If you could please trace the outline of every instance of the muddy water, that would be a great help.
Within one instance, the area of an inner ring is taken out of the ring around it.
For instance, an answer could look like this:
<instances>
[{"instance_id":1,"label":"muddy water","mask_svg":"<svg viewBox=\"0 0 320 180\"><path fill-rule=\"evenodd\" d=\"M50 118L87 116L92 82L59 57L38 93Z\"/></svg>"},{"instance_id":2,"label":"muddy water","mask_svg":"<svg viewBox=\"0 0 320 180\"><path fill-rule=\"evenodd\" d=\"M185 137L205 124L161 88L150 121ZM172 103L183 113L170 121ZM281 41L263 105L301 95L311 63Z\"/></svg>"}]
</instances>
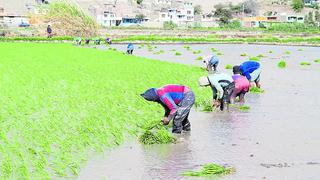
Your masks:
<instances>
[{"instance_id":1,"label":"muddy water","mask_svg":"<svg viewBox=\"0 0 320 180\"><path fill-rule=\"evenodd\" d=\"M308 67L299 66L299 61L312 61L320 58L319 48L309 47L264 46L252 45L190 45L193 50L203 50L202 54L196 55L183 49L181 45L157 45L157 51L164 49L166 54L157 55L147 51L147 48L140 49L136 48L135 55L174 62L197 65L201 65L200 61L195 60L197 56L210 54L210 48L214 47L225 55L221 55L220 71L231 72L223 68L227 64L238 64L247 58L239 56L244 53L254 56L261 54L268 56L261 60L263 70L261 83L266 93L260 94L247 94L247 103L251 108L248 113L233 110L229 113L203 113L193 110L190 116L190 120L192 124L192 132L178 137L179 141L177 144L165 145L143 146L133 141L111 151L106 152L104 156L96 154L81 170L78 179L192 179L178 175L185 170L196 169L202 164L211 162L236 167L236 172L222 179L320 179L320 64L313 63ZM287 69L277 69L277 62L281 59L287 60ZM171 49L175 49L183 54L181 56L175 56ZM125 45L115 45L118 50L125 50ZM284 54L289 50L291 54ZM270 49L274 52L269 54ZM302 51L298 51L301 47Z\"/></svg>"}]
</instances>

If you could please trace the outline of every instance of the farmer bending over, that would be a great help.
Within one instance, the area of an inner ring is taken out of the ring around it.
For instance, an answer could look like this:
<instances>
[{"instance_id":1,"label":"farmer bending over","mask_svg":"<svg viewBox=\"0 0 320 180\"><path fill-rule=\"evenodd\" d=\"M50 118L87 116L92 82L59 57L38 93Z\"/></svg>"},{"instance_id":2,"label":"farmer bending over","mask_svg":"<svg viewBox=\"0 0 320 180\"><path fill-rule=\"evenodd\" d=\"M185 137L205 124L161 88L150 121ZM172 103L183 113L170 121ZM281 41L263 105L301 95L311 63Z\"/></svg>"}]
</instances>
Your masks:
<instances>
[{"instance_id":1,"label":"farmer bending over","mask_svg":"<svg viewBox=\"0 0 320 180\"><path fill-rule=\"evenodd\" d=\"M203 62L205 65L205 67L210 74L215 72L217 71L217 67L219 63L219 61L218 57L214 54L213 55L205 57L204 58Z\"/></svg>"},{"instance_id":2,"label":"farmer bending over","mask_svg":"<svg viewBox=\"0 0 320 180\"><path fill-rule=\"evenodd\" d=\"M131 54L133 54L134 46L132 43L129 43L127 47L127 54L133 55Z\"/></svg>"},{"instance_id":3,"label":"farmer bending over","mask_svg":"<svg viewBox=\"0 0 320 180\"><path fill-rule=\"evenodd\" d=\"M250 83L246 77L241 75L240 66L235 66L234 65L233 70L234 75L232 77L234 81L235 85L235 88L232 94L230 99L231 103L234 103L236 97L239 97L240 103L241 104L243 104L245 100L244 101L245 94L249 91L250 85Z\"/></svg>"},{"instance_id":4,"label":"farmer bending over","mask_svg":"<svg viewBox=\"0 0 320 180\"><path fill-rule=\"evenodd\" d=\"M162 121L164 125L168 125L171 120L173 120L173 126L172 133L181 133L182 130L186 131L190 131L191 127L190 123L188 119L189 113L195 101L195 97L193 92L187 86L179 85L167 85L160 88L152 88L140 95L148 101L156 102L160 104L164 107L165 111L164 117Z\"/></svg>"},{"instance_id":5,"label":"farmer bending over","mask_svg":"<svg viewBox=\"0 0 320 180\"><path fill-rule=\"evenodd\" d=\"M216 73L214 74L210 74L206 77L207 76L200 77L199 81L199 85L202 86L211 86L213 93L213 107L217 108L220 107L220 110L223 111L225 107L226 104L227 106L229 102L230 104L230 97L235 87L232 77L230 75L223 73Z\"/></svg>"},{"instance_id":6,"label":"farmer bending over","mask_svg":"<svg viewBox=\"0 0 320 180\"><path fill-rule=\"evenodd\" d=\"M48 38L52 38L52 29L50 25L48 25L47 28L47 36Z\"/></svg>"},{"instance_id":7,"label":"farmer bending over","mask_svg":"<svg viewBox=\"0 0 320 180\"><path fill-rule=\"evenodd\" d=\"M242 75L246 76L249 81L250 81L250 85L252 86L256 85L259 89L261 87L260 82L261 67L260 63L259 63L255 61L246 61L240 65L240 70Z\"/></svg>"}]
</instances>

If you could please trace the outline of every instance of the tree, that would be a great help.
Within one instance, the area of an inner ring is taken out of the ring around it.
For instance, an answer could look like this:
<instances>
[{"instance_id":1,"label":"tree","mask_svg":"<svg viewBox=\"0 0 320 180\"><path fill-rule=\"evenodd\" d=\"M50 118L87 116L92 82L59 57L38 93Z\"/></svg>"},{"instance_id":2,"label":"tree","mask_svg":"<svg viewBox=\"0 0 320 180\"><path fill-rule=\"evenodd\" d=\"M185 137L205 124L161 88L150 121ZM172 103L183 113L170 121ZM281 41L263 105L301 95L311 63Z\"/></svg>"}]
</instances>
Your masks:
<instances>
[{"instance_id":1,"label":"tree","mask_svg":"<svg viewBox=\"0 0 320 180\"><path fill-rule=\"evenodd\" d=\"M303 9L304 5L304 4L303 0L292 0L292 4L291 5L293 10L297 12L299 12Z\"/></svg>"},{"instance_id":2,"label":"tree","mask_svg":"<svg viewBox=\"0 0 320 180\"><path fill-rule=\"evenodd\" d=\"M137 14L136 17L137 19L142 20L146 17L144 14Z\"/></svg>"},{"instance_id":3,"label":"tree","mask_svg":"<svg viewBox=\"0 0 320 180\"><path fill-rule=\"evenodd\" d=\"M232 11L228 8L222 5L223 4L219 4L215 6L213 7L215 7L215 11L214 15L217 17L219 17L219 21L224 24L229 23L232 18L233 18Z\"/></svg>"},{"instance_id":4,"label":"tree","mask_svg":"<svg viewBox=\"0 0 320 180\"><path fill-rule=\"evenodd\" d=\"M198 5L194 6L194 14L196 15L198 15L202 14L202 9L201 5Z\"/></svg>"},{"instance_id":5,"label":"tree","mask_svg":"<svg viewBox=\"0 0 320 180\"><path fill-rule=\"evenodd\" d=\"M244 13L248 14L257 15L258 13L257 14L259 6L259 5L257 1L253 0L248 0L244 2L243 2L242 6Z\"/></svg>"},{"instance_id":6,"label":"tree","mask_svg":"<svg viewBox=\"0 0 320 180\"><path fill-rule=\"evenodd\" d=\"M141 5L143 1L144 0L137 0L137 2L136 0L137 4Z\"/></svg>"}]
</instances>

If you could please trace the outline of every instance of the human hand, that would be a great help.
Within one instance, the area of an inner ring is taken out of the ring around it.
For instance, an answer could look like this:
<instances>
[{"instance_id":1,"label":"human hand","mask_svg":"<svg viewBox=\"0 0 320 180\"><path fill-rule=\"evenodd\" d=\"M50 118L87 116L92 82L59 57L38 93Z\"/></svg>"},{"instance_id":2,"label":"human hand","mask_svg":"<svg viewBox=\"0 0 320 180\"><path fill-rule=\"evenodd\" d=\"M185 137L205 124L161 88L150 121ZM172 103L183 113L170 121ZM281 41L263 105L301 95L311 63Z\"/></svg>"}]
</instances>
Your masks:
<instances>
[{"instance_id":1,"label":"human hand","mask_svg":"<svg viewBox=\"0 0 320 180\"><path fill-rule=\"evenodd\" d=\"M170 121L169 121L168 117L164 117L162 120L163 125L168 125Z\"/></svg>"},{"instance_id":2,"label":"human hand","mask_svg":"<svg viewBox=\"0 0 320 180\"><path fill-rule=\"evenodd\" d=\"M213 100L213 107L218 108L221 104L219 100Z\"/></svg>"}]
</instances>

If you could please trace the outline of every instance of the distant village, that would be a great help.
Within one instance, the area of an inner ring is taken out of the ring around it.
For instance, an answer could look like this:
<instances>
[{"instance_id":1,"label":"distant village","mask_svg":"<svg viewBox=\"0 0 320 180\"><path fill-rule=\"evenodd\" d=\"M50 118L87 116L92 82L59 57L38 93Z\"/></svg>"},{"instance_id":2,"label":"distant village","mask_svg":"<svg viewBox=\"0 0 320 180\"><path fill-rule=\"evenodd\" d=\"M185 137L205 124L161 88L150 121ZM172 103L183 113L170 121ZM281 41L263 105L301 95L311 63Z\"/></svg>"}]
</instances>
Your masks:
<instances>
[{"instance_id":1,"label":"distant village","mask_svg":"<svg viewBox=\"0 0 320 180\"><path fill-rule=\"evenodd\" d=\"M163 27L164 23L168 22L172 23L178 27L218 27L220 21L219 17L216 17L214 12L201 12L196 5L190 2L179 0L154 0L151 2L138 4L134 8L130 8L131 5L125 2L114 0L107 0L102 3L91 4L87 2L85 3L78 3L80 7L95 19L100 26L105 27L114 27L118 26L122 27L139 26L153 28L159 28ZM10 1L0 0L0 26L5 27L27 27L32 26L29 15L31 13L37 13L37 6L44 4L49 4L51 0L34 0L24 1L28 3L14 3L14 0ZM245 7L240 7L239 12L231 18L240 22L242 27L259 27L264 23L283 23L290 22L305 23L305 15L294 13L291 14L278 12L275 13L271 11L267 14L259 15L244 12ZM312 6L320 4L320 0L304 0L305 6Z\"/></svg>"}]
</instances>

